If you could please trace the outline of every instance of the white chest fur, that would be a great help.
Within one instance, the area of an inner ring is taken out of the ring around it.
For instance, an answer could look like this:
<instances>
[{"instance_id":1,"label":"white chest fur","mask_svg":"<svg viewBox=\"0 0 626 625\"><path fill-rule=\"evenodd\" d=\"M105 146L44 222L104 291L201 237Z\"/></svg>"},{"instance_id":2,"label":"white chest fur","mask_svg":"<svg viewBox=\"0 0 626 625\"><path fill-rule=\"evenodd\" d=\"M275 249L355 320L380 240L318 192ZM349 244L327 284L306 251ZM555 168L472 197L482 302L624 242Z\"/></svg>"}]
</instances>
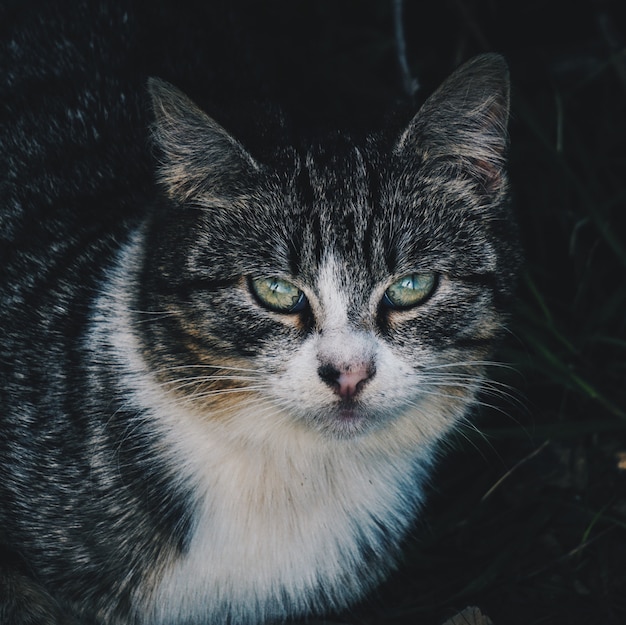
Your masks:
<instances>
[{"instance_id":1,"label":"white chest fur","mask_svg":"<svg viewBox=\"0 0 626 625\"><path fill-rule=\"evenodd\" d=\"M282 435L275 443L260 447L235 445L215 427L196 423L203 430L193 433L193 426L181 437L180 422L171 448L179 447L175 455L187 459L185 472L195 484L199 503L194 534L188 552L168 569L153 597L155 621L163 623L210 614L219 615L224 609L235 614L237 622L281 616L286 609L297 613L319 601L318 588L333 602L344 604L367 589L382 573L368 568L367 555L384 553L386 541L396 542L411 519L420 493L414 482L415 470L408 458L391 464L362 449L353 441L325 441L308 433ZM255 421L255 413L237 415L243 421Z\"/></svg>"},{"instance_id":2,"label":"white chest fur","mask_svg":"<svg viewBox=\"0 0 626 625\"><path fill-rule=\"evenodd\" d=\"M136 590L137 612L143 622L153 624L212 622L252 623L278 619L324 605L342 607L365 592L393 563L393 552L414 515L422 496L422 481L436 436L424 435L424 427L409 413L386 428L362 436L344 439L328 437L298 421L260 397L258 402L236 404L217 418L198 412L163 389L145 363L131 322L129 278L137 269L140 246L137 240L127 246L100 301L90 339L93 352L104 349L116 360L120 390L129 411L140 414L163 436L162 459L187 492L193 492L194 512L192 535L188 550L167 563L156 583ZM414 445L417 438L423 439L424 445Z\"/></svg>"}]
</instances>

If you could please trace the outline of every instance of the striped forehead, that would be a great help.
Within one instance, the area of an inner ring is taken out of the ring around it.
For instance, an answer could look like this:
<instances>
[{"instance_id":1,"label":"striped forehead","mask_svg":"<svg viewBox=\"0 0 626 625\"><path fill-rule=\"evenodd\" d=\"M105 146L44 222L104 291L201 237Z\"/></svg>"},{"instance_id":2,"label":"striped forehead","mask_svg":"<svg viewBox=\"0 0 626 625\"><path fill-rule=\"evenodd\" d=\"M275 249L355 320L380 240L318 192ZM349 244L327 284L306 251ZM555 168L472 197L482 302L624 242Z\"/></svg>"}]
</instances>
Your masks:
<instances>
[{"instance_id":1,"label":"striped forehead","mask_svg":"<svg viewBox=\"0 0 626 625\"><path fill-rule=\"evenodd\" d=\"M371 189L372 181L364 156L357 146L340 146L335 149L324 146L308 153L304 163L310 191L311 209L316 215L319 228L319 244L326 247L343 248L349 250L361 246L368 229L368 225L371 212Z\"/></svg>"},{"instance_id":2,"label":"striped forehead","mask_svg":"<svg viewBox=\"0 0 626 625\"><path fill-rule=\"evenodd\" d=\"M336 332L340 333L348 328L363 328L369 326L372 320L371 304L375 286L370 279L361 272L355 271L353 267L343 259L331 253L322 260L314 286L314 297L311 303L313 314L317 324L327 336L334 336Z\"/></svg>"},{"instance_id":3,"label":"striped forehead","mask_svg":"<svg viewBox=\"0 0 626 625\"><path fill-rule=\"evenodd\" d=\"M310 150L300 162L297 194L299 206L299 217L294 219L292 269L307 285L317 285L321 274L326 276L326 286L334 282L335 290L348 294L350 316L365 305L364 299L376 283L385 278L388 272L388 256L385 247L386 220L382 214L384 210L378 197L382 172L370 162L369 152L344 140L335 150L327 145Z\"/></svg>"},{"instance_id":4,"label":"striped forehead","mask_svg":"<svg viewBox=\"0 0 626 625\"><path fill-rule=\"evenodd\" d=\"M318 302L322 319L326 328L341 328L346 324L348 317L348 310L351 294L346 291L346 269L332 253L325 256L320 268L316 285Z\"/></svg>"}]
</instances>

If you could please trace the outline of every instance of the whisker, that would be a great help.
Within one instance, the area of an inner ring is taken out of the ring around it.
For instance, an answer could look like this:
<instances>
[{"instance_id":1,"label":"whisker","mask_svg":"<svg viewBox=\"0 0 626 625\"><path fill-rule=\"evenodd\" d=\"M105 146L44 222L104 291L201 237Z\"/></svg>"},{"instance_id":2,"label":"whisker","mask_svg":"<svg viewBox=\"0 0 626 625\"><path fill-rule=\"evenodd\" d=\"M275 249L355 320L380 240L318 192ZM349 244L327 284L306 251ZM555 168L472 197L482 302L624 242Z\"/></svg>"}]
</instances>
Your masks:
<instances>
[{"instance_id":1,"label":"whisker","mask_svg":"<svg viewBox=\"0 0 626 625\"><path fill-rule=\"evenodd\" d=\"M236 367L222 364L220 365L215 365L200 363L193 364L172 365L172 366L163 367L153 370L153 373L165 373L171 371L200 368L201 369L210 369L228 371L236 371L259 374L261 373L258 369L241 367Z\"/></svg>"},{"instance_id":2,"label":"whisker","mask_svg":"<svg viewBox=\"0 0 626 625\"><path fill-rule=\"evenodd\" d=\"M252 382L258 381L258 377L232 376L197 376L193 377L180 378L172 380L162 381L161 384L164 387L170 387L174 384L174 388L169 390L178 390L192 386L196 386L202 384L223 381L238 381L243 382L254 381Z\"/></svg>"},{"instance_id":3,"label":"whisker","mask_svg":"<svg viewBox=\"0 0 626 625\"><path fill-rule=\"evenodd\" d=\"M246 387L234 389L219 389L193 393L189 394L186 398L179 400L177 403L182 406L194 403L201 400L225 395L242 394L264 391L267 387L252 386L250 387Z\"/></svg>"},{"instance_id":4,"label":"whisker","mask_svg":"<svg viewBox=\"0 0 626 625\"><path fill-rule=\"evenodd\" d=\"M159 311L151 311L145 310L128 308L128 312L135 314L146 315L175 315L174 311L165 311L167 310Z\"/></svg>"},{"instance_id":5,"label":"whisker","mask_svg":"<svg viewBox=\"0 0 626 625\"><path fill-rule=\"evenodd\" d=\"M484 401L484 396L499 398L518 409L526 409L523 401L515 392L515 388L507 384L500 382L475 376L455 374L436 374L430 375L426 374L425 379L420 382L419 387L424 394L436 395L449 398L456 396L436 391L424 389L444 389L456 388L461 389L473 387L477 394L476 403L484 407L492 408L510 416L502 407Z\"/></svg>"},{"instance_id":6,"label":"whisker","mask_svg":"<svg viewBox=\"0 0 626 625\"><path fill-rule=\"evenodd\" d=\"M484 390L488 390L495 393L500 393L504 394L514 392L515 388L506 383L482 377L460 374L443 375L439 374L433 375L427 374L424 376L426 384L447 384L466 383L474 385L478 385Z\"/></svg>"},{"instance_id":7,"label":"whisker","mask_svg":"<svg viewBox=\"0 0 626 625\"><path fill-rule=\"evenodd\" d=\"M466 361L458 361L447 363L442 363L435 365L429 365L425 370L427 371L437 369L472 366L473 367L479 366L505 368L515 370L515 368L509 364L491 360L468 360Z\"/></svg>"},{"instance_id":8,"label":"whisker","mask_svg":"<svg viewBox=\"0 0 626 625\"><path fill-rule=\"evenodd\" d=\"M449 369L456 369L483 367L487 365L487 361L457 361L453 362L449 362L436 364L433 365L431 364L423 367L423 372L427 373L434 370Z\"/></svg>"}]
</instances>

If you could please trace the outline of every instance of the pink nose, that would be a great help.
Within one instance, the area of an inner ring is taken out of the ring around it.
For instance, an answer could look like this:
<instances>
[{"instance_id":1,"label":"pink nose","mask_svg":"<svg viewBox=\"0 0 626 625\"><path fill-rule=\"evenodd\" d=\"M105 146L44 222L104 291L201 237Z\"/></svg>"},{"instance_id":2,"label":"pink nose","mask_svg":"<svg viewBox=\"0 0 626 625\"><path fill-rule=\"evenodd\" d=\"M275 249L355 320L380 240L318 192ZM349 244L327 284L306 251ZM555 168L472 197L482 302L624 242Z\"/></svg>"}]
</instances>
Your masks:
<instances>
[{"instance_id":1,"label":"pink nose","mask_svg":"<svg viewBox=\"0 0 626 625\"><path fill-rule=\"evenodd\" d=\"M318 369L318 373L324 382L326 382L342 399L351 399L361 390L364 385L374 374L375 370L372 365L359 364L340 370L331 365L323 365Z\"/></svg>"}]
</instances>

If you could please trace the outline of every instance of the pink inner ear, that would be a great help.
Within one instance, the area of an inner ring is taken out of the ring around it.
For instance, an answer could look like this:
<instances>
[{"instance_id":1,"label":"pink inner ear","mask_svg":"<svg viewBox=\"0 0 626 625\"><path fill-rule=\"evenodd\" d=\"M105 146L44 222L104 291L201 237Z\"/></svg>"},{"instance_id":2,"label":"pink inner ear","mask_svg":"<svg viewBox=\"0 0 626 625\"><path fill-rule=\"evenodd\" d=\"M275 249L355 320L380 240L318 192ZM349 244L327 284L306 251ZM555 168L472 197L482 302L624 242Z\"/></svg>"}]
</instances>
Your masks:
<instances>
[{"instance_id":1,"label":"pink inner ear","mask_svg":"<svg viewBox=\"0 0 626 625\"><path fill-rule=\"evenodd\" d=\"M497 191L502 181L502 171L501 167L494 163L484 159L474 159L473 162L474 171L478 174L483 183L485 190L489 193L493 193Z\"/></svg>"}]
</instances>

